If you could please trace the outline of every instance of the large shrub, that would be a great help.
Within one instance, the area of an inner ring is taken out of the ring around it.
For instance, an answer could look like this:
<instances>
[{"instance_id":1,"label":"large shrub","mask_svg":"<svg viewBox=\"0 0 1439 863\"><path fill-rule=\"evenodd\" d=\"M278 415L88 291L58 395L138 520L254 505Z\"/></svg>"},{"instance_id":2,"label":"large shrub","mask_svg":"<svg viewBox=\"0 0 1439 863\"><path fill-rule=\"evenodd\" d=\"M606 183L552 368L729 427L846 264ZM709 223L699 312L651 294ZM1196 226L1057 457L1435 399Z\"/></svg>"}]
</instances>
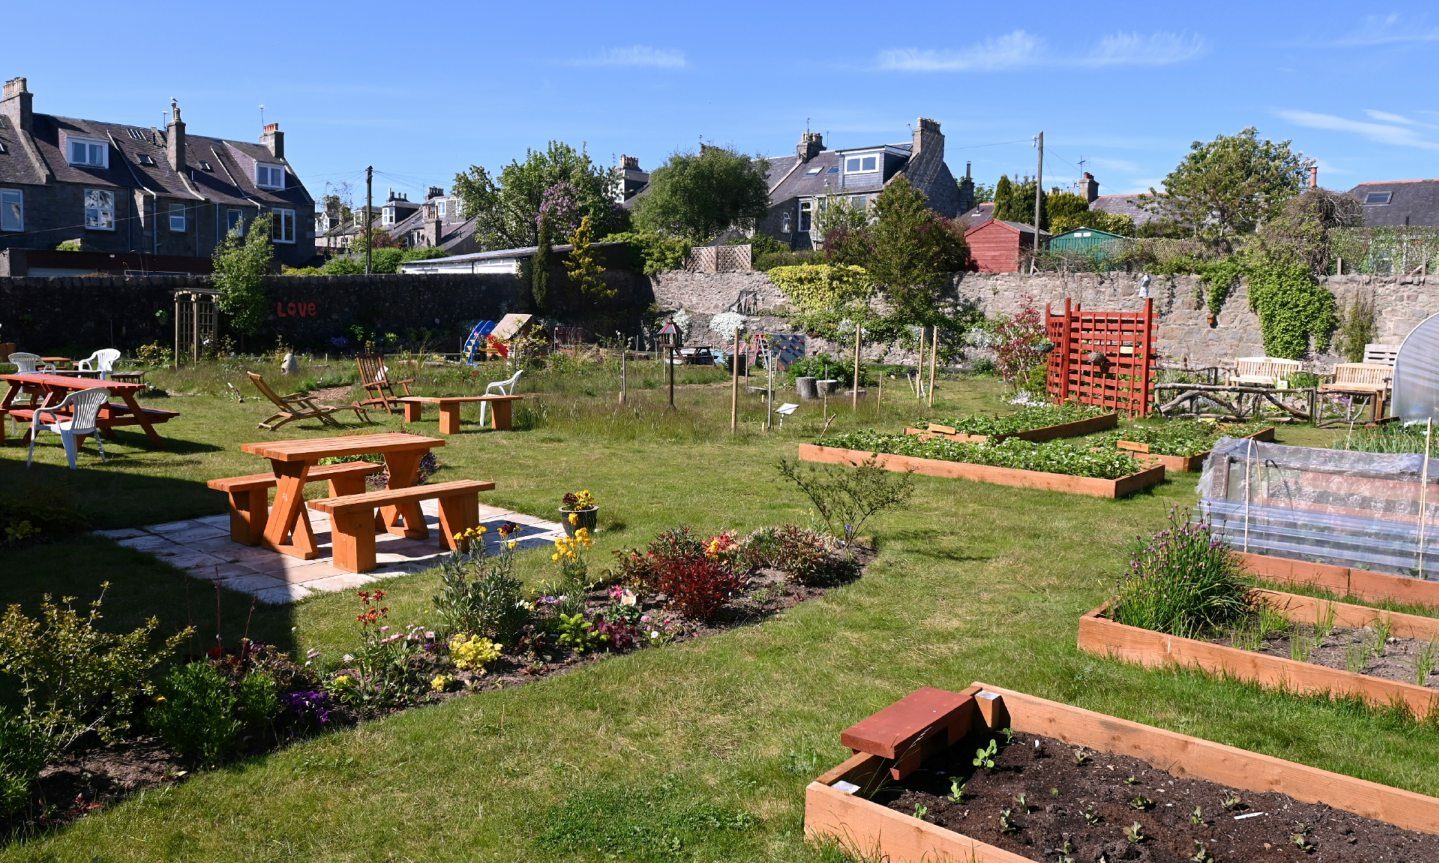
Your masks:
<instances>
[{"instance_id":1,"label":"large shrub","mask_svg":"<svg viewBox=\"0 0 1439 863\"><path fill-rule=\"evenodd\" d=\"M227 680L208 663L194 662L173 669L168 675L162 688L162 700L150 710L149 719L152 727L178 755L190 762L205 767L214 767L224 762L235 751L243 725L236 715L236 699Z\"/></svg>"},{"instance_id":2,"label":"large shrub","mask_svg":"<svg viewBox=\"0 0 1439 863\"><path fill-rule=\"evenodd\" d=\"M36 728L19 716L0 707L0 823L24 810L30 801L34 783L47 758L49 746L46 737Z\"/></svg>"}]
</instances>

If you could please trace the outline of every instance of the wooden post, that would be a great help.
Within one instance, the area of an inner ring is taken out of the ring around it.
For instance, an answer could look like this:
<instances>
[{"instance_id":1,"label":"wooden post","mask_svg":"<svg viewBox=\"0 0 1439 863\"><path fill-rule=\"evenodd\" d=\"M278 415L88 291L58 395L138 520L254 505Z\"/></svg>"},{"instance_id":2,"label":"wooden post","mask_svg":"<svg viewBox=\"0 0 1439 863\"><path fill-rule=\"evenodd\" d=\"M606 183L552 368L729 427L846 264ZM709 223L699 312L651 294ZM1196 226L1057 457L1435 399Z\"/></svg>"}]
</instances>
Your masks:
<instances>
[{"instance_id":1,"label":"wooden post","mask_svg":"<svg viewBox=\"0 0 1439 863\"><path fill-rule=\"evenodd\" d=\"M628 341L626 340L621 343L621 376L619 398L619 403L622 405L626 403L627 395L627 363Z\"/></svg>"},{"instance_id":2,"label":"wooden post","mask_svg":"<svg viewBox=\"0 0 1439 863\"><path fill-rule=\"evenodd\" d=\"M741 329L737 327L734 334L733 351L731 356L732 374L731 415L731 433L737 432L738 399L739 389L739 370L740 366L739 357Z\"/></svg>"},{"instance_id":3,"label":"wooden post","mask_svg":"<svg viewBox=\"0 0 1439 863\"><path fill-rule=\"evenodd\" d=\"M674 395L675 361L676 350L672 345L668 350L668 371L669 409L674 411L675 407Z\"/></svg>"},{"instance_id":4,"label":"wooden post","mask_svg":"<svg viewBox=\"0 0 1439 863\"><path fill-rule=\"evenodd\" d=\"M773 406L774 354L769 345L768 339L766 339L767 374L766 395L766 408L765 431L771 430L773 421Z\"/></svg>"},{"instance_id":5,"label":"wooden post","mask_svg":"<svg viewBox=\"0 0 1439 863\"><path fill-rule=\"evenodd\" d=\"M937 324L933 329L930 348L931 348L929 379L927 401L929 407L933 406L937 359L937 348L939 332Z\"/></svg>"},{"instance_id":6,"label":"wooden post","mask_svg":"<svg viewBox=\"0 0 1439 863\"><path fill-rule=\"evenodd\" d=\"M174 297L174 329L175 333L174 340L175 343L173 357L173 364L175 369L178 369L180 365L180 352L181 348L180 339L180 330L181 326L180 315L180 300L179 295L177 292Z\"/></svg>"},{"instance_id":7,"label":"wooden post","mask_svg":"<svg viewBox=\"0 0 1439 863\"><path fill-rule=\"evenodd\" d=\"M875 405L877 411L880 409L882 402L883 375L882 374L877 377L877 395Z\"/></svg>"},{"instance_id":8,"label":"wooden post","mask_svg":"<svg viewBox=\"0 0 1439 863\"><path fill-rule=\"evenodd\" d=\"M852 399L852 409L857 411L860 376L860 364L862 325L856 322L855 332L854 367Z\"/></svg>"},{"instance_id":9,"label":"wooden post","mask_svg":"<svg viewBox=\"0 0 1439 863\"><path fill-rule=\"evenodd\" d=\"M925 357L925 341L926 329L922 325L919 337L917 353L915 394L917 399L924 399L924 389L923 376Z\"/></svg>"}]
</instances>

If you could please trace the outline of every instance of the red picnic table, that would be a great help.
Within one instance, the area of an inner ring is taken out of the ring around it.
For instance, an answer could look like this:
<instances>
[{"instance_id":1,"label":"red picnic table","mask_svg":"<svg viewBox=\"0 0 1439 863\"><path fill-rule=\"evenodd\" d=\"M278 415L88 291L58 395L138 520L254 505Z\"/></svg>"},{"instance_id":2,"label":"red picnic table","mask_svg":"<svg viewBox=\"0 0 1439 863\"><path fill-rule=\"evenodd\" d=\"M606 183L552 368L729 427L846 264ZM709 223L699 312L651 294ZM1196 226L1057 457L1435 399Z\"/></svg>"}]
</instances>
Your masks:
<instances>
[{"instance_id":1,"label":"red picnic table","mask_svg":"<svg viewBox=\"0 0 1439 863\"><path fill-rule=\"evenodd\" d=\"M309 519L304 493L310 471L324 458L376 454L382 455L388 472L388 489L399 489L414 486L421 458L433 448L446 445L444 440L405 433L383 433L319 438L306 438L241 444L242 451L269 459L276 478L276 496L265 525L262 543L275 551L308 560L318 556L318 548ZM382 508L380 516L388 533L422 538L427 530L418 502L407 502Z\"/></svg>"},{"instance_id":2,"label":"red picnic table","mask_svg":"<svg viewBox=\"0 0 1439 863\"><path fill-rule=\"evenodd\" d=\"M9 387L0 403L0 418L8 415L24 422L30 422L35 410L58 403L71 391L103 388L120 399L120 403L110 402L100 408L96 425L108 435L116 427L139 424L152 443L162 447L165 443L153 426L179 416L178 412L140 407L135 398L144 385L136 383L88 379L74 376L43 373L14 373L0 376ZM4 423L0 421L0 444L4 439ZM20 395L30 396L27 402L19 402Z\"/></svg>"}]
</instances>

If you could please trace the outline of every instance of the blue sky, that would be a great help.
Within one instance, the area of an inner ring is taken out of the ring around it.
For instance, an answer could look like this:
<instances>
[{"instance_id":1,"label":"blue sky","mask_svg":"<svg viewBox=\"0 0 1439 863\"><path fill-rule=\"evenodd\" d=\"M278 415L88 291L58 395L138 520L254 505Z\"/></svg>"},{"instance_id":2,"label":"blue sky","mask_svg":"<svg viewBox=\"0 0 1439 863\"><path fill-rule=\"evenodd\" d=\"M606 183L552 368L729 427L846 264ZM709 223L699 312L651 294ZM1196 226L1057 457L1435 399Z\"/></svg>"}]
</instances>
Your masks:
<instances>
[{"instance_id":1,"label":"blue sky","mask_svg":"<svg viewBox=\"0 0 1439 863\"><path fill-rule=\"evenodd\" d=\"M959 175L969 160L981 182L1034 171L1033 133L1046 131L1046 185L1074 183L1082 160L1106 193L1140 190L1157 183L1194 141L1256 125L1267 138L1289 139L1320 163L1322 185L1345 189L1360 181L1439 176L1439 98L1430 85L1439 56L1439 9L1425 3L957 3L502 3L245 3L48 3L14 0L5 5L0 77L28 76L37 112L158 125L171 97L178 97L192 133L256 139L261 113L286 131L288 156L314 195L347 180L362 195L364 165L374 164L378 197L390 186L416 193L429 183L449 187L454 174L473 163L495 168L552 138L582 144L603 163L628 152L652 169L675 150L693 150L701 140L764 155L790 152L807 123L835 147L908 140L916 116L931 116L942 122L949 165Z\"/></svg>"}]
</instances>

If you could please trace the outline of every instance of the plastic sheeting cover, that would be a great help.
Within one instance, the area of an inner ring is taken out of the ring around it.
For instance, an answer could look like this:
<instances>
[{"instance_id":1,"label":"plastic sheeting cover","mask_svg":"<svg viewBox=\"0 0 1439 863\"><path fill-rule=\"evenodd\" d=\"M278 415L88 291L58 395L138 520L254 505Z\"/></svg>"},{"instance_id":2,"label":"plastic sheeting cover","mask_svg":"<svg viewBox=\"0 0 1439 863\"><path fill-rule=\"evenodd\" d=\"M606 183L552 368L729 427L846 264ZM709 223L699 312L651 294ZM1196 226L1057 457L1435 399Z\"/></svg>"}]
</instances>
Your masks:
<instances>
[{"instance_id":1,"label":"plastic sheeting cover","mask_svg":"<svg viewBox=\"0 0 1439 863\"><path fill-rule=\"evenodd\" d=\"M1434 518L1439 507L1439 458L1426 461L1422 455L1357 452L1288 446L1224 437L1214 445L1199 484L1199 514L1225 543L1238 550L1431 579L1439 577L1439 539Z\"/></svg>"},{"instance_id":2,"label":"plastic sheeting cover","mask_svg":"<svg viewBox=\"0 0 1439 863\"><path fill-rule=\"evenodd\" d=\"M1439 422L1439 315L1432 315L1420 323L1404 340L1397 355L1393 379L1392 413L1407 422L1421 422L1431 418Z\"/></svg>"}]
</instances>

